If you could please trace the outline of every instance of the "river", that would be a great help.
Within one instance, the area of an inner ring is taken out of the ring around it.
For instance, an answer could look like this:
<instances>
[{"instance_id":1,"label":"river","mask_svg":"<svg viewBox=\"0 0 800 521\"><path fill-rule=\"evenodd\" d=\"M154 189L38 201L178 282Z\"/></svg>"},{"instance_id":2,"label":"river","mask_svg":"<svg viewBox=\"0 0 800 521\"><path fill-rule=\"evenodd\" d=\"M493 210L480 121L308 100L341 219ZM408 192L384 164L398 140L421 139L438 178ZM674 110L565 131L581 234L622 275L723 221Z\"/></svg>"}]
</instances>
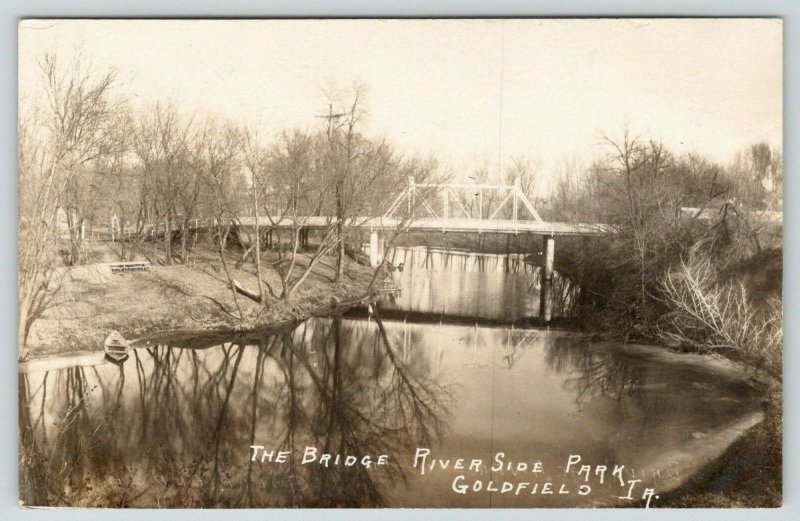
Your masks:
<instances>
[{"instance_id":1,"label":"river","mask_svg":"<svg viewBox=\"0 0 800 521\"><path fill-rule=\"evenodd\" d=\"M403 265L402 270L395 270L392 275L392 284L400 290L399 295L391 295L385 306L389 309L413 314L420 313L431 317L440 316L451 319L476 319L480 321L499 321L511 324L516 322L523 323L539 314L539 297L540 269L523 254L500 255L462 252L447 252L437 249L420 247L416 248L397 248L391 259L392 264L396 266ZM577 295L577 290L567 278L561 277L556 271L554 279L554 315L559 316L569 316L571 304Z\"/></svg>"},{"instance_id":2,"label":"river","mask_svg":"<svg viewBox=\"0 0 800 521\"><path fill-rule=\"evenodd\" d=\"M517 327L517 320L537 313L536 270L520 259L511 270L507 258L442 257L425 264L408 256L402 275L400 296L365 318L319 317L285 329L251 334L157 338L144 342L119 366L94 355L29 363L20 373L21 497L27 505L170 507L396 506L421 507L529 507L618 505L628 503L658 505L657 495L676 487L723 450L739 432L761 419L758 396L730 364L697 356L672 354L655 347L593 342L571 333ZM439 320L416 322L398 317L404 310L433 315ZM447 315L474 316L477 324L449 323ZM508 318L508 324L488 326L478 324L480 318Z\"/></svg>"}]
</instances>

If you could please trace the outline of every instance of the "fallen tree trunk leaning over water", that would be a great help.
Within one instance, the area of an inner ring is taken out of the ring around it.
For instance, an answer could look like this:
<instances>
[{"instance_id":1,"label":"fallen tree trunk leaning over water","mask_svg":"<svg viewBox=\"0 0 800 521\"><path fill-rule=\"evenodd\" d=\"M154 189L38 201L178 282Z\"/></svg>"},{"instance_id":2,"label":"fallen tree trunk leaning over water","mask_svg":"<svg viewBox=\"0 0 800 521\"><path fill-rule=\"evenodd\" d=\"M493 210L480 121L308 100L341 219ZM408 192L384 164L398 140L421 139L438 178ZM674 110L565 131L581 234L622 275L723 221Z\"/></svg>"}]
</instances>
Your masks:
<instances>
[{"instance_id":1,"label":"fallen tree trunk leaning over water","mask_svg":"<svg viewBox=\"0 0 800 521\"><path fill-rule=\"evenodd\" d=\"M243 295L260 304L262 301L261 296L257 293L245 287L241 283L234 279L231 280L237 292Z\"/></svg>"}]
</instances>

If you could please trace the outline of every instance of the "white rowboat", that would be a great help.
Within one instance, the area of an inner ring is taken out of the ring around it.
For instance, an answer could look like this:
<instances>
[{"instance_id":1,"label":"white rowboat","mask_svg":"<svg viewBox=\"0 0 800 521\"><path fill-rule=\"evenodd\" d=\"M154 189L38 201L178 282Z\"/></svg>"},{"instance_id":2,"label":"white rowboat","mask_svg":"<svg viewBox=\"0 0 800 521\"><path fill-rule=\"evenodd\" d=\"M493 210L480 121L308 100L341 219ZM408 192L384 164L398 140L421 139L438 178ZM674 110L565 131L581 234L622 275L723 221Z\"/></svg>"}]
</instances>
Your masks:
<instances>
[{"instance_id":1,"label":"white rowboat","mask_svg":"<svg viewBox=\"0 0 800 521\"><path fill-rule=\"evenodd\" d=\"M128 357L129 347L128 341L117 331L112 331L105 340L104 345L104 349L107 356L113 361L123 361Z\"/></svg>"}]
</instances>

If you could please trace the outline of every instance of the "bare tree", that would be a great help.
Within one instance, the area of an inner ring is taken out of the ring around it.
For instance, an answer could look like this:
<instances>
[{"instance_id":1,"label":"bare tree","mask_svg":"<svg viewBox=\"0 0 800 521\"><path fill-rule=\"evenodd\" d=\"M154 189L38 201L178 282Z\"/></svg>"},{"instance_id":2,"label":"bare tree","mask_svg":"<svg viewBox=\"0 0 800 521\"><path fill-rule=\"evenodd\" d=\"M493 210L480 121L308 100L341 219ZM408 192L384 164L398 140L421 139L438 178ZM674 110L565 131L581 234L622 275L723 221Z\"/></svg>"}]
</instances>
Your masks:
<instances>
[{"instance_id":1,"label":"bare tree","mask_svg":"<svg viewBox=\"0 0 800 521\"><path fill-rule=\"evenodd\" d=\"M229 124L214 124L208 131L208 138L203 141L203 146L198 155L199 159L205 164L204 169L210 194L209 206L214 218L218 255L227 279L240 321L245 319L237 295L242 289L230 272L226 258L226 249L234 226L238 221L244 204L240 195L240 187L243 180L239 154L241 136L239 130Z\"/></svg>"},{"instance_id":2,"label":"bare tree","mask_svg":"<svg viewBox=\"0 0 800 521\"><path fill-rule=\"evenodd\" d=\"M170 265L173 260L172 244L173 236L173 225L176 219L178 202L182 199L181 194L186 189L185 182L180 182L188 177L189 159L187 144L191 130L191 122L182 116L174 103L167 104L157 103L141 116L135 136L135 150L139 160L143 175L147 178L152 201L152 225L156 236L163 218L164 230L164 263Z\"/></svg>"},{"instance_id":3,"label":"bare tree","mask_svg":"<svg viewBox=\"0 0 800 521\"><path fill-rule=\"evenodd\" d=\"M45 100L42 104L20 108L18 153L20 182L18 235L19 239L19 320L18 337L21 358L27 356L25 346L32 321L41 314L46 303L54 267L54 250L60 235L58 216L64 204L66 190L74 176L82 169L107 153L110 121L122 102L111 94L116 75L113 70L99 75L82 65L79 54L65 63L59 62L55 56L46 54L40 62Z\"/></svg>"},{"instance_id":4,"label":"bare tree","mask_svg":"<svg viewBox=\"0 0 800 521\"><path fill-rule=\"evenodd\" d=\"M253 247L258 291L258 297L265 306L267 301L264 289L261 266L261 234L259 218L259 195L264 189L264 183L259 181L265 177L264 173L266 160L263 148L259 142L257 132L247 129L242 132L241 146L242 150L242 160L244 166L250 174L250 187L252 195L252 209L254 217L254 243Z\"/></svg>"},{"instance_id":5,"label":"bare tree","mask_svg":"<svg viewBox=\"0 0 800 521\"><path fill-rule=\"evenodd\" d=\"M577 156L565 157L561 158L555 169L553 183L550 187L551 201L555 206L551 211L555 212L554 220L579 219L581 207L580 200L585 188L583 181L584 168Z\"/></svg>"},{"instance_id":6,"label":"bare tree","mask_svg":"<svg viewBox=\"0 0 800 521\"><path fill-rule=\"evenodd\" d=\"M339 244L339 232L342 228L338 220L330 217L323 223L316 223L318 242L298 274L293 271L298 267L301 230L307 227L309 217L319 214L335 180L325 172L325 154L320 155L321 142L319 137L295 130L283 133L269 150L267 169L273 191L272 208L277 215L270 217L273 227L281 223L288 223L290 230L289 255L274 265L280 274L281 286L280 298L288 301L327 254Z\"/></svg>"},{"instance_id":7,"label":"bare tree","mask_svg":"<svg viewBox=\"0 0 800 521\"><path fill-rule=\"evenodd\" d=\"M511 185L518 181L521 191L530 199L534 199L538 181L540 177L541 164L526 157L518 156L512 158L510 165L506 167L504 171L505 183Z\"/></svg>"},{"instance_id":8,"label":"bare tree","mask_svg":"<svg viewBox=\"0 0 800 521\"><path fill-rule=\"evenodd\" d=\"M332 181L334 202L333 209L336 220L338 248L336 281L340 280L344 274L346 258L346 237L348 233L348 219L356 216L356 210L366 187L370 187L371 181L359 167L367 159L365 147L370 144L359 134L359 128L366 115L365 102L366 88L362 85L354 85L348 102L338 103L339 107L334 111L334 93L329 94L326 132L327 152L325 159L327 173ZM352 191L357 186L362 189Z\"/></svg>"},{"instance_id":9,"label":"bare tree","mask_svg":"<svg viewBox=\"0 0 800 521\"><path fill-rule=\"evenodd\" d=\"M119 245L118 255L121 260L133 260L149 236L146 232L147 219L150 212L150 181L133 158L135 128L135 121L128 110L117 114L110 129L113 148L96 167L90 188L94 194L93 198L95 205L91 214L92 224L111 225L112 220L120 226L133 225L133 232L115 242Z\"/></svg>"},{"instance_id":10,"label":"bare tree","mask_svg":"<svg viewBox=\"0 0 800 521\"><path fill-rule=\"evenodd\" d=\"M648 299L648 288L655 270L653 264L656 258L650 254L658 237L657 232L663 229L659 217L675 215L668 201L669 189L665 182L665 173L670 160L669 154L660 142L654 140L642 141L640 137L633 136L626 127L621 140L615 141L606 137L605 141L613 151L609 159L609 167L619 181L616 188L612 190L612 197L616 197L619 211L617 221L625 230L624 235L630 239L629 245L636 256L637 276L639 283L639 308L646 316Z\"/></svg>"}]
</instances>

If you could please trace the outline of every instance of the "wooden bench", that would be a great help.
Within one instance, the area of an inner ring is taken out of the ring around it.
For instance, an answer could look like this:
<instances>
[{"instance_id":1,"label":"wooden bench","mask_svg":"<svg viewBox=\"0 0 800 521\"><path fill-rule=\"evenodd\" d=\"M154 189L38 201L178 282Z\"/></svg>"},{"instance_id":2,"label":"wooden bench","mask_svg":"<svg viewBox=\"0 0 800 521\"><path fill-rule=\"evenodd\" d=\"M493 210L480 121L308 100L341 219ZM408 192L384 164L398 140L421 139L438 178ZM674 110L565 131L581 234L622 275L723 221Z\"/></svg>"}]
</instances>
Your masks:
<instances>
[{"instance_id":1,"label":"wooden bench","mask_svg":"<svg viewBox=\"0 0 800 521\"><path fill-rule=\"evenodd\" d=\"M112 273L124 273L128 272L137 271L148 270L151 266L150 262L146 261L142 261L140 262L124 262L108 263Z\"/></svg>"}]
</instances>

